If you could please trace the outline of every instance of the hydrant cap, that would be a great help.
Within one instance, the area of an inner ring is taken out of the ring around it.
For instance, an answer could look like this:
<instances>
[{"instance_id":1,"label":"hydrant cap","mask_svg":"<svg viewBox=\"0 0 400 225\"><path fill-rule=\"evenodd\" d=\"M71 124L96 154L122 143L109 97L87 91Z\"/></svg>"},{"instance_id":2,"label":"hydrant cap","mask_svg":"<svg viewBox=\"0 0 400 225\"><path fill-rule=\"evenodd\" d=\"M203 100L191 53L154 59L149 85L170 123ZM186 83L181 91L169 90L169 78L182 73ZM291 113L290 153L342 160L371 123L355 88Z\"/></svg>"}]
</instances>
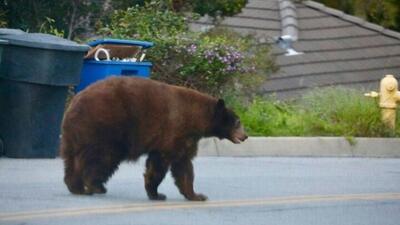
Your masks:
<instances>
[{"instance_id":1,"label":"hydrant cap","mask_svg":"<svg viewBox=\"0 0 400 225\"><path fill-rule=\"evenodd\" d=\"M396 79L395 79L393 75L386 75L381 81L381 91L383 90L392 91L396 90L398 87L398 83Z\"/></svg>"}]
</instances>

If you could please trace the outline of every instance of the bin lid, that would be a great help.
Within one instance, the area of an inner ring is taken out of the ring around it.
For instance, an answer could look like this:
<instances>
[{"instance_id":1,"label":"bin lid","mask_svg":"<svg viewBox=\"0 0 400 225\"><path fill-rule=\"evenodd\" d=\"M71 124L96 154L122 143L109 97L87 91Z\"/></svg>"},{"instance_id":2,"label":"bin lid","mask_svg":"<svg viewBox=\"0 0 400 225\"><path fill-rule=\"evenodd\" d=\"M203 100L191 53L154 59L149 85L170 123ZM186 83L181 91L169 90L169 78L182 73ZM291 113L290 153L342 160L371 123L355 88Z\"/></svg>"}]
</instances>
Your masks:
<instances>
[{"instance_id":1,"label":"bin lid","mask_svg":"<svg viewBox=\"0 0 400 225\"><path fill-rule=\"evenodd\" d=\"M65 39L52 35L40 33L26 33L25 34L21 34L5 35L0 38L8 40L10 45L22 46L34 48L48 49L53 50L75 51L79 51L84 52L89 50L91 48L87 45L84 45Z\"/></svg>"},{"instance_id":2,"label":"bin lid","mask_svg":"<svg viewBox=\"0 0 400 225\"><path fill-rule=\"evenodd\" d=\"M1 40L0 38L0 45L4 45L8 44L8 41L6 40Z\"/></svg>"},{"instance_id":3,"label":"bin lid","mask_svg":"<svg viewBox=\"0 0 400 225\"><path fill-rule=\"evenodd\" d=\"M100 39L88 43L88 45L92 46L93 47L102 44L109 44L124 45L128 45L141 46L146 49L152 47L154 44L151 42L135 40L117 39Z\"/></svg>"},{"instance_id":4,"label":"bin lid","mask_svg":"<svg viewBox=\"0 0 400 225\"><path fill-rule=\"evenodd\" d=\"M15 34L15 35L19 34L23 34L27 33L19 29L14 29L4 28L0 28L0 36L6 35L10 35Z\"/></svg>"}]
</instances>

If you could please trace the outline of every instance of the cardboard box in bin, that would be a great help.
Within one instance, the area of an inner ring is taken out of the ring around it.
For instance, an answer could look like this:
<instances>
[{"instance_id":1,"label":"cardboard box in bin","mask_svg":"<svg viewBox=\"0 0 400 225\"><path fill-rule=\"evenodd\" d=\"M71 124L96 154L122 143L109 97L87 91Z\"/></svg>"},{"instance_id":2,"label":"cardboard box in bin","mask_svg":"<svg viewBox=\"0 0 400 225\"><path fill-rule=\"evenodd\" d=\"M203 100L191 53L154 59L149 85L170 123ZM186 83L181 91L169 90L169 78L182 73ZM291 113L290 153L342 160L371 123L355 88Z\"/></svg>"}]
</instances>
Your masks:
<instances>
[{"instance_id":1,"label":"cardboard box in bin","mask_svg":"<svg viewBox=\"0 0 400 225\"><path fill-rule=\"evenodd\" d=\"M90 49L85 57L84 63L81 74L81 80L76 89L77 92L81 91L89 85L99 80L105 79L110 76L138 76L148 78L150 75L152 65L151 62L144 61L145 54L145 50L153 46L153 43L149 42L133 40L107 39L103 39L88 43L92 48Z\"/></svg>"}]
</instances>

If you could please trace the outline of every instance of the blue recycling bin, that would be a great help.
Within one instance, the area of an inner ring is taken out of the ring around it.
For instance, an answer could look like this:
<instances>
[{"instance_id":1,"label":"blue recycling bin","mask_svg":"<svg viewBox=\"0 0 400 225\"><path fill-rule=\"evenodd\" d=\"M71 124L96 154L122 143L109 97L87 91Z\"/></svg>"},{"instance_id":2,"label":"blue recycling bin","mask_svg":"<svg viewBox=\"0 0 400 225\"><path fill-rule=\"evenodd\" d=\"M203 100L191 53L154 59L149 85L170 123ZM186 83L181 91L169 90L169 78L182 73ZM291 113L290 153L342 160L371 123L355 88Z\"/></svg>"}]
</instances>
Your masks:
<instances>
[{"instance_id":1,"label":"blue recycling bin","mask_svg":"<svg viewBox=\"0 0 400 225\"><path fill-rule=\"evenodd\" d=\"M98 60L91 58L84 60L79 85L75 89L77 93L96 81L104 79L110 76L138 76L147 78L150 76L152 65L152 63L147 61L138 62L126 61L118 61L113 59L105 60ZM100 45L109 46L136 46L142 50L147 49L153 46L152 42L133 40L109 39L102 39L87 43L93 48Z\"/></svg>"}]
</instances>

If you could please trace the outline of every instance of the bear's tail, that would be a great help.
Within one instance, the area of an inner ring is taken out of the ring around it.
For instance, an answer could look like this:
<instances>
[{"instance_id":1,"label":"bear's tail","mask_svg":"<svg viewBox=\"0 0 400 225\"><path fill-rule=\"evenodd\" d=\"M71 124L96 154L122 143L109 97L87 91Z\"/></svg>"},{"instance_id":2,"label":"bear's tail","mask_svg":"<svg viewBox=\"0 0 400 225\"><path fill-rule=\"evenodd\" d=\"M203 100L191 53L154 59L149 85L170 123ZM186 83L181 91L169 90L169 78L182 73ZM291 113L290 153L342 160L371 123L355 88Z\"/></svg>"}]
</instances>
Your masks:
<instances>
[{"instance_id":1,"label":"bear's tail","mask_svg":"<svg viewBox=\"0 0 400 225\"><path fill-rule=\"evenodd\" d=\"M67 186L69 191L74 194L84 194L84 186L81 174L80 174L79 170L77 170L78 165L74 165L76 164L75 158L72 153L70 148L69 150L66 145L65 142L61 141L60 152L61 156L64 160L65 172L64 181Z\"/></svg>"}]
</instances>

